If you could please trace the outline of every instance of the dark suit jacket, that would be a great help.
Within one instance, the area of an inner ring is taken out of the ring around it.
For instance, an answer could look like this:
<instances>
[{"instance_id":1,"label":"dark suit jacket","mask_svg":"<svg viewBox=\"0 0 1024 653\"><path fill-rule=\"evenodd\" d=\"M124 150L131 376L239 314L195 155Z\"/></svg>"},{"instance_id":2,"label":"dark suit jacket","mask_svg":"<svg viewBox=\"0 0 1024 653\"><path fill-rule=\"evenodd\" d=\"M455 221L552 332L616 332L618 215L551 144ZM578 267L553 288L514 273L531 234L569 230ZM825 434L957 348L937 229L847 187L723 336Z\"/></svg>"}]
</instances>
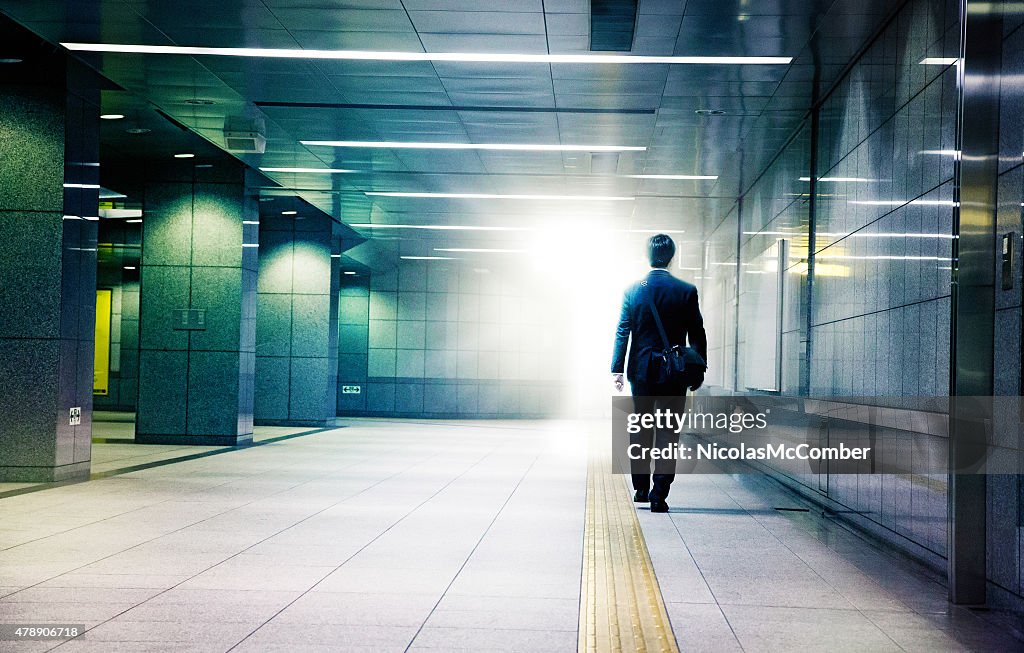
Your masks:
<instances>
[{"instance_id":1,"label":"dark suit jacket","mask_svg":"<svg viewBox=\"0 0 1024 653\"><path fill-rule=\"evenodd\" d=\"M670 345L684 345L688 343L707 361L707 343L696 287L674 277L665 269L653 269L645 279L634 283L626 290L616 333L611 372L617 374L622 373L626 360L627 345L632 335L626 370L628 381L644 380L652 351L664 349L654 318L647 303L646 293L650 293L665 329Z\"/></svg>"}]
</instances>

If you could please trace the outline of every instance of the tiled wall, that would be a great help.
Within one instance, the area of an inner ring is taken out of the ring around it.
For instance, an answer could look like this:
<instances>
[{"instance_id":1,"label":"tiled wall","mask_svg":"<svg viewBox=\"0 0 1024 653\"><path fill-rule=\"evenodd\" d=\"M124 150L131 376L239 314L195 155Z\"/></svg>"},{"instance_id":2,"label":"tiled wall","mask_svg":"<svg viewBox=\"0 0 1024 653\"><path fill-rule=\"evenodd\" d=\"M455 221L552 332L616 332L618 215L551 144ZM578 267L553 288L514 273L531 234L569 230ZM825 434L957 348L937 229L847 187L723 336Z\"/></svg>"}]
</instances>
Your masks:
<instances>
[{"instance_id":1,"label":"tiled wall","mask_svg":"<svg viewBox=\"0 0 1024 653\"><path fill-rule=\"evenodd\" d=\"M99 171L83 163L98 161L98 89L76 88L76 79L92 79L77 66L55 65L44 74L14 83L19 74L5 75L0 113L0 229L0 375L5 385L0 401L0 481L47 481L87 477L91 453L92 383L91 376L95 320L96 221L78 218L95 216L97 190L61 187L63 183L95 184ZM69 416L72 407L81 409L81 423L72 426Z\"/></svg>"},{"instance_id":2,"label":"tiled wall","mask_svg":"<svg viewBox=\"0 0 1024 653\"><path fill-rule=\"evenodd\" d=\"M344 277L339 306L339 380L338 410L341 415L373 415L419 417L532 417L559 414L566 393L559 363L564 354L555 345L564 341L554 334L558 321L552 317L551 307L516 281L522 274L504 274L497 268L484 272L450 262L403 260L396 270L366 277ZM359 394L344 391L346 387L359 386Z\"/></svg>"},{"instance_id":3,"label":"tiled wall","mask_svg":"<svg viewBox=\"0 0 1024 653\"><path fill-rule=\"evenodd\" d=\"M730 390L747 391L751 385L744 376L748 358L760 361L764 352L755 351L750 329L768 328L756 315L758 275L767 272L764 254L779 238L791 241L791 256L784 264L782 339L782 392L814 396L893 397L945 396L949 392L950 288L953 222L953 179L957 105L956 66L922 64L926 58L955 57L960 53L957 2L908 1L821 105L814 157L810 117L770 167L748 189L733 212L708 237L711 260L705 261L705 283L717 291L719 320L726 333L738 314L735 367L729 368L729 342L718 345L712 356L722 358L726 374L714 375L714 383ZM784 479L809 492L821 494L874 526L879 534L938 561L946 552L946 488L944 476L813 475L789 473ZM915 454L946 451L944 437L921 433L906 439ZM814 239L811 243L810 176L818 178L813 205ZM1017 550L1017 531L994 538ZM727 265L738 249L739 267ZM1019 324L1006 323L1019 340ZM1012 222L1020 229L1019 205ZM808 267L813 267L812 287L808 286ZM1000 523L1017 523L1002 514ZM1020 202L1019 184L1013 202Z\"/></svg>"},{"instance_id":4,"label":"tiled wall","mask_svg":"<svg viewBox=\"0 0 1024 653\"><path fill-rule=\"evenodd\" d=\"M810 313L809 395L910 397L947 395L949 390L950 286L953 222L953 179L957 105L956 66L921 64L926 57L956 57L959 51L959 23L954 4L914 1L905 7L821 108L817 172L818 178L814 287ZM828 477L827 496L914 543L942 557L946 551L946 479L921 474L912 479L863 475ZM945 451L945 438L924 435L918 446L925 451Z\"/></svg>"},{"instance_id":5,"label":"tiled wall","mask_svg":"<svg viewBox=\"0 0 1024 653\"><path fill-rule=\"evenodd\" d=\"M306 209L301 219L279 216L261 217L260 234L256 343L256 374L254 420L264 423L315 424L333 422L336 412L336 354L331 330L337 328L336 318L339 270L333 251L332 219L324 214L309 215Z\"/></svg>"},{"instance_id":6,"label":"tiled wall","mask_svg":"<svg viewBox=\"0 0 1024 653\"><path fill-rule=\"evenodd\" d=\"M200 444L233 444L251 438L254 384L257 253L257 216L255 198L245 193L244 171L232 161L197 170L191 164L159 170L145 185L141 286L138 414L135 433L137 441ZM182 331L177 323L178 311L189 308L205 310L205 323L201 329Z\"/></svg>"}]
</instances>

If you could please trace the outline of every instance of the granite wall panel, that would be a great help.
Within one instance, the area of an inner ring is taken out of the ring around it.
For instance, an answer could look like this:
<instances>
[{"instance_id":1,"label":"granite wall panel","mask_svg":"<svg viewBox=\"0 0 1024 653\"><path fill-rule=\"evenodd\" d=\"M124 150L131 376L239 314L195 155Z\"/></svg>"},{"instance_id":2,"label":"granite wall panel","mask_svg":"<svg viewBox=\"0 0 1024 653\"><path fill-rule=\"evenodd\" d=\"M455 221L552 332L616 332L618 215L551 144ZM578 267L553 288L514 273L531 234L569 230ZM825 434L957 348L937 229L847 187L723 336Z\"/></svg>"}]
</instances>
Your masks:
<instances>
[{"instance_id":1,"label":"granite wall panel","mask_svg":"<svg viewBox=\"0 0 1024 653\"><path fill-rule=\"evenodd\" d=\"M98 161L98 91L84 83L84 70L72 63L61 63L33 78L0 87L0 263L0 374L8 385L0 400L0 481L49 481L88 477L91 454L93 344L94 343L98 191L88 188L64 188L64 183L97 184L99 169L87 163ZM80 424L71 424L71 408L81 409Z\"/></svg>"},{"instance_id":2,"label":"granite wall panel","mask_svg":"<svg viewBox=\"0 0 1024 653\"><path fill-rule=\"evenodd\" d=\"M234 445L252 441L253 356L255 351L256 233L243 222L257 222L256 199L246 192L246 170L236 162L223 160L198 167L191 159L147 171L143 195L144 212L139 309L139 358L136 438L138 442ZM181 311L194 308L205 312L203 325L180 325Z\"/></svg>"},{"instance_id":3,"label":"granite wall panel","mask_svg":"<svg viewBox=\"0 0 1024 653\"><path fill-rule=\"evenodd\" d=\"M261 222L257 323L255 417L260 423L319 425L333 423L337 410L337 361L338 261L334 222L329 217L303 204L296 216L274 216Z\"/></svg>"}]
</instances>

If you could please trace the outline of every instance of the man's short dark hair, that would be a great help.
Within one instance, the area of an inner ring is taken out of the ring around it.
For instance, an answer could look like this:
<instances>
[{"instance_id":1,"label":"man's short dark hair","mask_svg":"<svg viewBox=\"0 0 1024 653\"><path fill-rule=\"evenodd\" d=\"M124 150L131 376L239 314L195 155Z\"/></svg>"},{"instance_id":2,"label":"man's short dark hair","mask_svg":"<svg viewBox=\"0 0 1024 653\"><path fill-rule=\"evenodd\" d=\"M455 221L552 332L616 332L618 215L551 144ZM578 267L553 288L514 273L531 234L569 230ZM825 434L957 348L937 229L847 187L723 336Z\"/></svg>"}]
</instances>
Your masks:
<instances>
[{"instance_id":1,"label":"man's short dark hair","mask_svg":"<svg viewBox=\"0 0 1024 653\"><path fill-rule=\"evenodd\" d=\"M648 256L651 267L660 268L665 268L668 266L676 252L676 247L674 242L671 237L665 234L656 234L649 239L648 244Z\"/></svg>"}]
</instances>

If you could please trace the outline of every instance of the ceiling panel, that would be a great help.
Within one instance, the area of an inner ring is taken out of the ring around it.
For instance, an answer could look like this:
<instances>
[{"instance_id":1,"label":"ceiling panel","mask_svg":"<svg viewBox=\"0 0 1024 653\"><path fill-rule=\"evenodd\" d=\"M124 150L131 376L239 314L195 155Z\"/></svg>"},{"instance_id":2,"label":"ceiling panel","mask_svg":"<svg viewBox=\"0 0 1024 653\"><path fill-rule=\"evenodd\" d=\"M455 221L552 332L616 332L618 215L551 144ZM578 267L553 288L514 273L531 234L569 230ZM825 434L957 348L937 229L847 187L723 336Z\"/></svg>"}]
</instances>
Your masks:
<instances>
[{"instance_id":1,"label":"ceiling panel","mask_svg":"<svg viewBox=\"0 0 1024 653\"><path fill-rule=\"evenodd\" d=\"M222 57L91 55L85 59L130 92L104 94L105 107L124 107L132 123L152 122L154 105L219 146L226 114L263 115L267 120L268 152L239 157L253 166L346 168L359 173L339 175L268 173L282 187L266 193L299 194L343 220L394 219L483 224L497 220L530 220L578 213L610 216L627 224L679 225L699 231L702 218L715 225L730 207L741 185L769 160L803 120L815 80L827 88L897 0L640 0L632 54L729 55L779 55L796 57L794 65L626 65L352 61ZM119 2L115 0L0 0L0 8L49 40L417 52L588 53L590 0L203 0ZM591 156L585 152L440 151L302 146L302 139L636 145L648 151L620 153L615 169L619 176L590 174ZM637 194L637 201L568 208L563 203L366 197L362 192L374 189L510 193ZM104 125L104 140L125 157L166 151L184 134L176 128L154 130L150 138L131 138L115 125ZM718 181L635 180L623 174L720 174ZM726 116L697 116L697 109L723 109ZM388 234L412 245L423 234ZM185 103L197 97L215 101L210 107ZM477 236L462 234L459 241L470 242Z\"/></svg>"},{"instance_id":2,"label":"ceiling panel","mask_svg":"<svg viewBox=\"0 0 1024 653\"><path fill-rule=\"evenodd\" d=\"M588 13L552 13L548 12L545 18L548 36L582 36L589 37L590 19Z\"/></svg>"},{"instance_id":3,"label":"ceiling panel","mask_svg":"<svg viewBox=\"0 0 1024 653\"><path fill-rule=\"evenodd\" d=\"M302 7L300 8L278 8L273 11L273 16L289 30L343 31L348 32L413 32L413 27L406 12L401 9L336 9L327 11L316 7Z\"/></svg>"},{"instance_id":4,"label":"ceiling panel","mask_svg":"<svg viewBox=\"0 0 1024 653\"><path fill-rule=\"evenodd\" d=\"M447 11L455 13L494 12L544 12L544 0L475 0L471 3L467 3L463 0L403 0L403 4L409 11L432 10Z\"/></svg>"},{"instance_id":5,"label":"ceiling panel","mask_svg":"<svg viewBox=\"0 0 1024 653\"><path fill-rule=\"evenodd\" d=\"M552 84L550 78L525 76L523 77L502 77L498 78L478 77L454 77L442 78L443 88L453 94L479 93L492 94L512 94L535 95L540 94L550 97L552 90ZM523 106L533 106L527 101ZM462 104L462 102L452 100L456 104Z\"/></svg>"},{"instance_id":6,"label":"ceiling panel","mask_svg":"<svg viewBox=\"0 0 1024 653\"><path fill-rule=\"evenodd\" d=\"M423 51L418 35L413 32L389 32L385 31L367 32L345 31L303 30L291 31L299 47L310 49L325 49L391 51ZM349 64L356 62L343 62Z\"/></svg>"},{"instance_id":7,"label":"ceiling panel","mask_svg":"<svg viewBox=\"0 0 1024 653\"><path fill-rule=\"evenodd\" d=\"M509 35L521 34L544 35L545 31L544 15L541 11L531 13L507 11L503 12L474 11L470 12L437 11L410 11L409 15L417 31L421 34L431 33L464 34L476 35L481 34L496 34Z\"/></svg>"},{"instance_id":8,"label":"ceiling panel","mask_svg":"<svg viewBox=\"0 0 1024 653\"><path fill-rule=\"evenodd\" d=\"M543 33L537 34L462 34L427 33L419 35L427 52L471 52L545 54L547 50L546 38Z\"/></svg>"},{"instance_id":9,"label":"ceiling panel","mask_svg":"<svg viewBox=\"0 0 1024 653\"><path fill-rule=\"evenodd\" d=\"M679 33L681 16L665 15L640 14L637 16L636 35L637 38L666 38L675 39Z\"/></svg>"}]
</instances>

